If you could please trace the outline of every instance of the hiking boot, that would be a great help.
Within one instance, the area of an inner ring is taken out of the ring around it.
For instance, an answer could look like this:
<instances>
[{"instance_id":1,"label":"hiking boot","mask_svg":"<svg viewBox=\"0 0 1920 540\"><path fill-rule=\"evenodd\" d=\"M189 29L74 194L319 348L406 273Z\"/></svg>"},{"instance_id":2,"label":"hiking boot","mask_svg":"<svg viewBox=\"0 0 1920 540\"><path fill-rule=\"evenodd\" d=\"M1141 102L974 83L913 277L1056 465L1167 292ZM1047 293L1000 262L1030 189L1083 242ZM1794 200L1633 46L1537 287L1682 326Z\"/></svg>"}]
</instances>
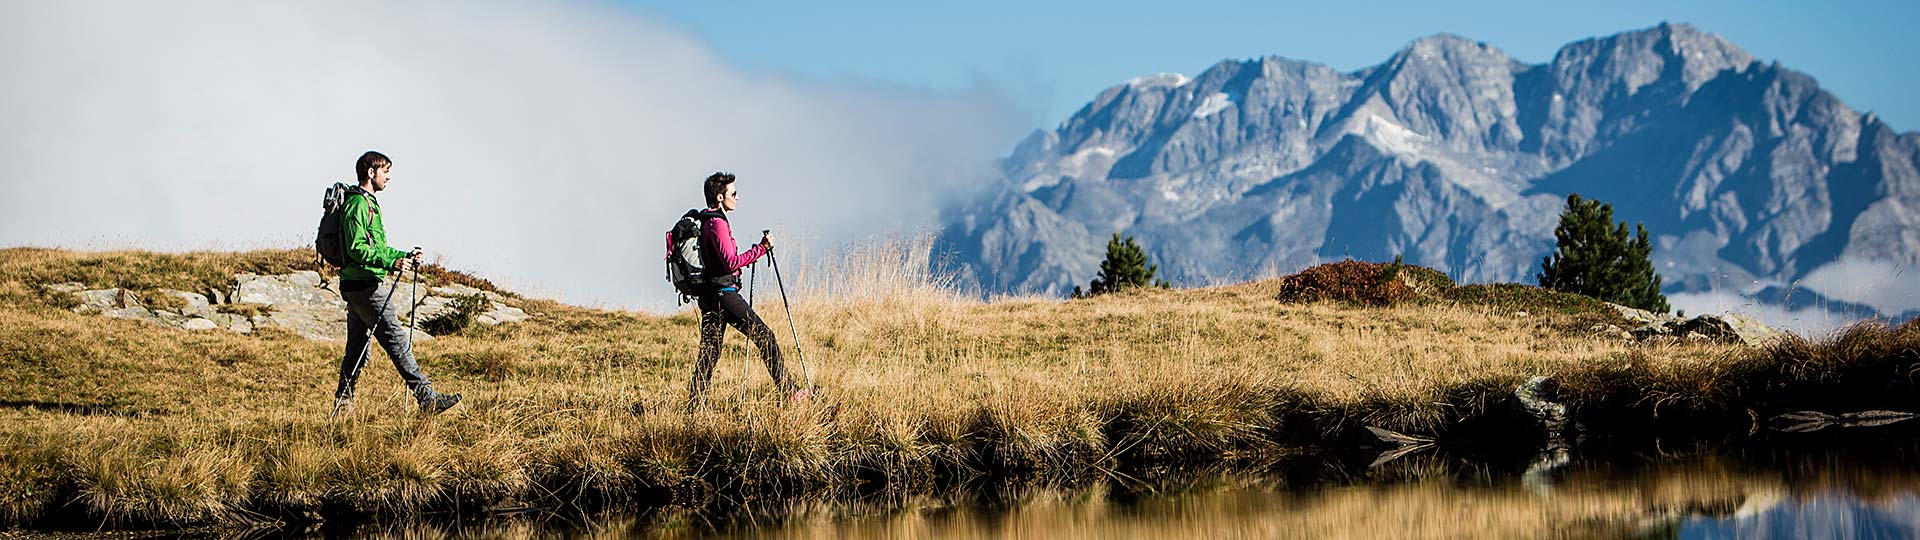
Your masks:
<instances>
[{"instance_id":1,"label":"hiking boot","mask_svg":"<svg viewBox=\"0 0 1920 540\"><path fill-rule=\"evenodd\" d=\"M791 395L789 399L789 403L798 403L810 399L813 393L812 389L808 388L804 388Z\"/></svg>"},{"instance_id":2,"label":"hiking boot","mask_svg":"<svg viewBox=\"0 0 1920 540\"><path fill-rule=\"evenodd\" d=\"M457 393L452 394L436 394L434 397L422 402L420 412L424 415L434 415L445 411L453 407L459 403L461 399L461 395Z\"/></svg>"},{"instance_id":3,"label":"hiking boot","mask_svg":"<svg viewBox=\"0 0 1920 540\"><path fill-rule=\"evenodd\" d=\"M351 415L353 408L351 398L335 398L332 410L328 418L336 418L345 415Z\"/></svg>"}]
</instances>

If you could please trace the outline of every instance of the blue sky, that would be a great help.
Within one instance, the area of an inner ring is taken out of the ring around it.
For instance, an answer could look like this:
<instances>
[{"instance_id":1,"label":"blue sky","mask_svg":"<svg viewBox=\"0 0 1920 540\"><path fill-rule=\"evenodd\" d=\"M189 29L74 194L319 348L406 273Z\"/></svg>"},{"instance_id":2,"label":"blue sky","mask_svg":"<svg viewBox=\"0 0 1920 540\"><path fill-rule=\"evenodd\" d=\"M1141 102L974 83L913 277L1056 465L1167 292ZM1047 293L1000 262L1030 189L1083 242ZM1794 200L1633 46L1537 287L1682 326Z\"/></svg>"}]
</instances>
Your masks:
<instances>
[{"instance_id":1,"label":"blue sky","mask_svg":"<svg viewBox=\"0 0 1920 540\"><path fill-rule=\"evenodd\" d=\"M778 70L826 79L861 79L943 91L996 88L1011 100L1031 127L1052 127L1104 88L1136 76L1161 72L1196 73L1221 60L1280 55L1351 70L1378 63L1416 37L1447 31L1489 43L1528 63L1544 63L1566 42L1669 22L1686 22L1727 38L1756 56L1810 74L1854 109L1874 111L1900 131L1920 130L1920 108L1911 91L1920 81L1920 40L1909 29L1920 21L1920 2L1876 1L1834 2L1694 2L1598 1L1569 4L1538 2L1479 2L1470 7L1427 1L1235 2L1162 1L1048 2L992 0L926 3L887 1L806 2L743 0L720 2L621 0L628 8L701 37L728 59L750 69Z\"/></svg>"}]
</instances>

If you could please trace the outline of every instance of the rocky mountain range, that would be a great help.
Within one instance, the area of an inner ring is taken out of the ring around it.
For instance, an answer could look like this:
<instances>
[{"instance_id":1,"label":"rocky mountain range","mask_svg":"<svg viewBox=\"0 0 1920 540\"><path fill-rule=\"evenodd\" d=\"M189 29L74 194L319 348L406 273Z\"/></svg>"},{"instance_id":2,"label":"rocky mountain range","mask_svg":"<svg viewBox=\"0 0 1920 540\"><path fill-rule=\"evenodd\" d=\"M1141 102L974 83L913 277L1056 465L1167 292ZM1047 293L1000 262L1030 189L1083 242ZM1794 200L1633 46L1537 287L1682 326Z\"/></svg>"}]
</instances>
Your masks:
<instances>
[{"instance_id":1,"label":"rocky mountain range","mask_svg":"<svg viewBox=\"0 0 1920 540\"><path fill-rule=\"evenodd\" d=\"M1806 74L1760 60L1720 37L1680 23L1569 43L1546 64L1527 64L1488 44L1445 33L1416 40L1378 65L1350 72L1280 56L1221 62L1192 77L1168 74L1138 78L1105 90L1055 129L1033 132L1000 163L1003 175L981 198L949 209L940 245L986 291L1063 294L1093 278L1110 233L1138 237L1167 279L1186 286L1281 275L1330 259L1405 260L1442 270L1462 282L1533 282L1569 192L1612 203L1617 219L1643 223L1656 237L1654 261L1671 292L1733 291L1763 300L1795 295L1841 308L1895 315L1920 306L1866 300L1857 273L1835 271L1849 264L1901 271L1920 263L1920 135L1897 131L1871 114L1852 110Z\"/></svg>"}]
</instances>

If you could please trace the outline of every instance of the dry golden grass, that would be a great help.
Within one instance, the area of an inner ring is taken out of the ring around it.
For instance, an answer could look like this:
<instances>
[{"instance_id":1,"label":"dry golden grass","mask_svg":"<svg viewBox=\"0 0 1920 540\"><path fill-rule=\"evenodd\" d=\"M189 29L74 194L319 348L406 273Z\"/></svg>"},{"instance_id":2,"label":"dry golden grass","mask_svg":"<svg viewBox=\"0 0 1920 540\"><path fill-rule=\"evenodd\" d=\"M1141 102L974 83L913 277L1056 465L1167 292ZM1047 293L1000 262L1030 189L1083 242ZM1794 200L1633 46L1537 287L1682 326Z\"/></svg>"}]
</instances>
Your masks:
<instances>
[{"instance_id":1,"label":"dry golden grass","mask_svg":"<svg viewBox=\"0 0 1920 540\"><path fill-rule=\"evenodd\" d=\"M1729 345L1645 346L1568 331L1551 317L1517 317L1507 309L1453 304L1410 305L1380 309L1279 302L1275 281L1193 290L1143 290L1070 301L1028 298L981 301L926 272L927 238L883 242L792 272L793 312L819 396L799 405L784 405L738 335L730 336L714 381L712 410L683 414L698 315L690 308L669 315L593 310L539 300L515 299L534 319L420 343L416 354L439 388L466 394L463 405L441 418L417 418L384 358L369 363L354 416L327 419L341 344L307 341L283 332L196 333L67 312L38 285L66 281L135 288L182 288L234 270L269 272L296 268L297 250L240 254L73 253L20 249L0 251L0 471L0 523L25 524L63 515L115 525L217 523L324 512L402 514L457 504L472 507L519 502L633 501L644 504L817 493L879 484L909 490L958 476L1077 476L1154 462L1261 462L1316 451L1360 424L1434 435L1498 406L1528 376L1553 373L1572 380L1634 362L1634 380L1712 387L1715 374L1749 363L1758 353ZM793 371L801 367L769 275L762 277L758 310L778 329Z\"/></svg>"}]
</instances>

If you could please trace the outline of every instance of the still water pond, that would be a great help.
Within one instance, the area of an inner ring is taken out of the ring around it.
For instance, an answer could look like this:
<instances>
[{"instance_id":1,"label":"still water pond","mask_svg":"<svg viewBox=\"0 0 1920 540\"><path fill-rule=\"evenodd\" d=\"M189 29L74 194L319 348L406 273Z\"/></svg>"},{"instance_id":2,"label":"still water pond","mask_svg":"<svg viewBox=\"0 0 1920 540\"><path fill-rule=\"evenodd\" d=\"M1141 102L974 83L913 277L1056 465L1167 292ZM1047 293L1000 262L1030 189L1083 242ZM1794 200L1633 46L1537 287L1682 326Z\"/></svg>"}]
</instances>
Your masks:
<instances>
[{"instance_id":1,"label":"still water pond","mask_svg":"<svg viewBox=\"0 0 1920 540\"><path fill-rule=\"evenodd\" d=\"M1072 488L956 488L951 493L735 506L732 510L671 510L583 515L577 512L529 511L514 515L436 516L406 522L266 535L344 538L594 539L599 538L926 538L1090 539L1181 538L1920 538L1920 457L1909 450L1881 450L1870 458L1835 454L1785 455L1722 451L1612 457L1594 464L1577 458L1561 466L1518 471L1431 456L1410 458L1380 466L1321 471L1304 480L1298 473L1186 475L1183 480L1146 483L1119 477Z\"/></svg>"}]
</instances>

